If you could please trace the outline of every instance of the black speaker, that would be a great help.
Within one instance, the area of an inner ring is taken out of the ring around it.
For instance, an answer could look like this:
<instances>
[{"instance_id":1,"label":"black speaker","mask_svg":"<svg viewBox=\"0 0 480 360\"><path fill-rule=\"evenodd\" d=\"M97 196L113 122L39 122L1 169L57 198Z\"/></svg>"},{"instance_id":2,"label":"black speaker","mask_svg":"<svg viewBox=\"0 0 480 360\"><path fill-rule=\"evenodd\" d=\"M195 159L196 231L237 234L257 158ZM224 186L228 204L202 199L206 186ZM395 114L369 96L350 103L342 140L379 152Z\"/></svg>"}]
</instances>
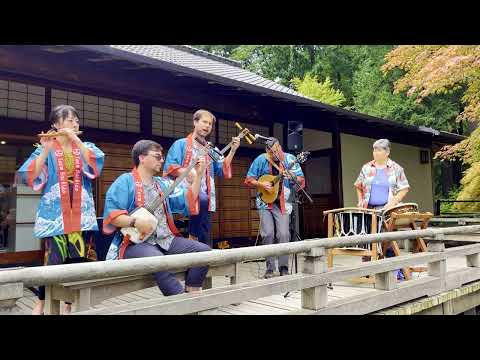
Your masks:
<instances>
[{"instance_id":1,"label":"black speaker","mask_svg":"<svg viewBox=\"0 0 480 360\"><path fill-rule=\"evenodd\" d=\"M287 144L287 149L290 151L297 151L299 152L303 150L303 123L296 121L288 121Z\"/></svg>"}]
</instances>

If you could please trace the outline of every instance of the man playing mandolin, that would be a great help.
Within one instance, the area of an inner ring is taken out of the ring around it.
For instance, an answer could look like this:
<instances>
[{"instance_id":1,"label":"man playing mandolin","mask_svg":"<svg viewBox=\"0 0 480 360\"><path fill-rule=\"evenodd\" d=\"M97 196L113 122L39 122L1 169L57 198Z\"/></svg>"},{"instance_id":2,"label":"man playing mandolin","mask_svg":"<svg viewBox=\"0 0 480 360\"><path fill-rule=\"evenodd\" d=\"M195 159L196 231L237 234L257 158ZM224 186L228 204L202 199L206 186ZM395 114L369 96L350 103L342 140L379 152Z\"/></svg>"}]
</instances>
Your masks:
<instances>
[{"instance_id":1,"label":"man playing mandolin","mask_svg":"<svg viewBox=\"0 0 480 360\"><path fill-rule=\"evenodd\" d=\"M276 138L269 138L266 143L266 153L259 155L253 162L250 167L244 183L248 186L257 188L256 205L260 215L260 231L264 244L273 244L276 231L276 239L278 243L285 243L290 241L289 225L292 208L291 190L295 191L289 177L294 176L303 189L305 185L305 179L300 166L296 161L296 157L288 153L284 153L281 146ZM278 265L280 276L288 274L288 255L278 256ZM275 262L275 257L268 257L266 260L266 269L265 278L270 278L274 276ZM268 181L262 181L261 177L265 175L271 175L276 177ZM276 192L279 196L274 196Z\"/></svg>"},{"instance_id":2,"label":"man playing mandolin","mask_svg":"<svg viewBox=\"0 0 480 360\"><path fill-rule=\"evenodd\" d=\"M132 149L132 157L135 166L131 172L123 174L115 180L108 190L106 196L104 215L103 232L107 234L116 233L108 252L106 260L158 256L193 252L210 251L207 245L180 237L172 219L171 212L180 213L187 216L197 214L199 210L198 198L202 176L206 165L203 156L191 161L197 172L190 187L174 186L172 179L154 176L161 172L164 160L161 145L151 140L139 140ZM162 271L154 274L157 284L164 296L169 296L184 292L184 288L171 272ZM208 270L208 266L188 269L185 279L185 291L189 292L200 290ZM158 221L155 229L145 218L132 216L139 208L148 209ZM119 228L135 228L141 235L142 242L133 243L129 238L128 234L123 236ZM161 201L164 195L166 199Z\"/></svg>"}]
</instances>

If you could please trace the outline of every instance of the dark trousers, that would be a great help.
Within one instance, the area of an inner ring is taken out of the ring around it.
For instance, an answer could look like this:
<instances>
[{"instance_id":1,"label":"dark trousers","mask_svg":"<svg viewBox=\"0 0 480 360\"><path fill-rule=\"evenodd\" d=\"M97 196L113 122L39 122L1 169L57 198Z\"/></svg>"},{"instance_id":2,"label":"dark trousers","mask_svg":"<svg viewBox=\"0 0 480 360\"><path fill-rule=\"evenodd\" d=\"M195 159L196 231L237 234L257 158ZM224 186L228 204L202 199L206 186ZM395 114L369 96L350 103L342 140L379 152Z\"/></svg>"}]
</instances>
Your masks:
<instances>
[{"instance_id":1,"label":"dark trousers","mask_svg":"<svg viewBox=\"0 0 480 360\"><path fill-rule=\"evenodd\" d=\"M206 244L211 248L213 248L212 242L210 238L211 224L211 216L208 210L208 198L206 193L200 193L199 197L200 207L199 214L197 215L190 216L189 220L188 229L190 235L197 237L199 242Z\"/></svg>"},{"instance_id":2,"label":"dark trousers","mask_svg":"<svg viewBox=\"0 0 480 360\"><path fill-rule=\"evenodd\" d=\"M204 244L194 240L190 240L182 237L175 237L172 242L168 251L162 249L157 245L153 245L146 242L134 245L130 245L125 252L125 258L137 258L155 256L160 256L187 253L207 251L212 249ZM176 279L174 274L167 271L162 271L154 274L157 284L163 295L168 296L183 293L184 289L180 282ZM201 287L208 271L208 265L201 267L187 269L185 280L185 286Z\"/></svg>"}]
</instances>

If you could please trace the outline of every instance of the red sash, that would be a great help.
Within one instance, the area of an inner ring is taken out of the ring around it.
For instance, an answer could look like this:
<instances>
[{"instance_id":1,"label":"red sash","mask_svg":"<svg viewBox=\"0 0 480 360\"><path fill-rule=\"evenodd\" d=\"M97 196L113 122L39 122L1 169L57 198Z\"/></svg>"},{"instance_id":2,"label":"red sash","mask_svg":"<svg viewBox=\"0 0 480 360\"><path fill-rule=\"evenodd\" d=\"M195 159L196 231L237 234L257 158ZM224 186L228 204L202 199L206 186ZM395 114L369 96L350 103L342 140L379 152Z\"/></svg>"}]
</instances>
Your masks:
<instances>
[{"instance_id":1,"label":"red sash","mask_svg":"<svg viewBox=\"0 0 480 360\"><path fill-rule=\"evenodd\" d=\"M62 213L64 228L64 233L67 234L74 232L81 231L81 202L82 184L81 167L82 165L80 151L76 144L72 143L72 153L74 157L74 169L73 190L72 203L70 200L70 194L67 174L63 158L64 152L62 147L58 141L54 139L55 156L57 164L57 173L59 181Z\"/></svg>"},{"instance_id":2,"label":"red sash","mask_svg":"<svg viewBox=\"0 0 480 360\"><path fill-rule=\"evenodd\" d=\"M185 157L183 162L182 167L188 167L191 161L192 156L193 140L193 133L191 133L187 136L186 141L186 150ZM211 168L210 157L206 155L206 181L208 200L208 210L210 209L211 187L210 174Z\"/></svg>"},{"instance_id":3,"label":"red sash","mask_svg":"<svg viewBox=\"0 0 480 360\"><path fill-rule=\"evenodd\" d=\"M132 175L134 179L135 191L135 207L143 207L145 200L144 194L143 183L141 178L136 168L132 168ZM174 223L172 218L170 217L164 202L163 205L164 212L167 220L168 225L173 234L178 236L179 232ZM126 250L130 244L130 239L128 235L123 237L123 239L119 249L119 259L123 259ZM163 193L158 185L154 179L154 184L156 189L161 197Z\"/></svg>"}]
</instances>

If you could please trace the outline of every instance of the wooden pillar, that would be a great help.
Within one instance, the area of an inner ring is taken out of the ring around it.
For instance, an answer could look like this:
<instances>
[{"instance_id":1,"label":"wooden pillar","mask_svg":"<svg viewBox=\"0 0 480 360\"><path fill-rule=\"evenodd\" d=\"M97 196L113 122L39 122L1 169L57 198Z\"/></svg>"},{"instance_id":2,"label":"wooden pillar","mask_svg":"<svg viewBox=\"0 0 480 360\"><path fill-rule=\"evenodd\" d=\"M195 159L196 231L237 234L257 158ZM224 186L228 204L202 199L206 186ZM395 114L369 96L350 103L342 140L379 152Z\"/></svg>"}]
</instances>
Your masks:
<instances>
[{"instance_id":1,"label":"wooden pillar","mask_svg":"<svg viewBox=\"0 0 480 360\"><path fill-rule=\"evenodd\" d=\"M143 136L151 136L152 134L152 107L150 103L141 103L140 106L140 130Z\"/></svg>"},{"instance_id":2,"label":"wooden pillar","mask_svg":"<svg viewBox=\"0 0 480 360\"><path fill-rule=\"evenodd\" d=\"M327 218L327 224L328 238L334 237L333 236L334 231L333 226L334 226L333 219L334 216L333 213L328 213ZM333 249L328 249L327 252L328 268L332 268L333 266Z\"/></svg>"},{"instance_id":3,"label":"wooden pillar","mask_svg":"<svg viewBox=\"0 0 480 360\"><path fill-rule=\"evenodd\" d=\"M309 288L303 289L301 293L301 304L303 309L317 310L326 306L327 304L327 284ZM327 269L325 261L325 248L314 248L309 251L305 257L303 272L309 274L317 274L326 272Z\"/></svg>"},{"instance_id":4,"label":"wooden pillar","mask_svg":"<svg viewBox=\"0 0 480 360\"><path fill-rule=\"evenodd\" d=\"M389 271L382 273L376 274L375 281L375 288L381 290L392 290L396 288L397 286L396 271Z\"/></svg>"},{"instance_id":5,"label":"wooden pillar","mask_svg":"<svg viewBox=\"0 0 480 360\"><path fill-rule=\"evenodd\" d=\"M54 285L46 285L45 288L45 304L44 311L45 315L60 315L60 300L54 299L53 296L53 289Z\"/></svg>"},{"instance_id":6,"label":"wooden pillar","mask_svg":"<svg viewBox=\"0 0 480 360\"><path fill-rule=\"evenodd\" d=\"M446 286L446 259L436 261L428 264L428 275L431 276L438 277L442 280L441 285L444 289ZM427 252L445 252L445 246L443 242L440 241L444 239L444 234L436 234L433 241L429 241L427 248Z\"/></svg>"},{"instance_id":7,"label":"wooden pillar","mask_svg":"<svg viewBox=\"0 0 480 360\"><path fill-rule=\"evenodd\" d=\"M477 254L468 255L466 256L467 264L468 267L480 267L480 253L475 253Z\"/></svg>"},{"instance_id":8,"label":"wooden pillar","mask_svg":"<svg viewBox=\"0 0 480 360\"><path fill-rule=\"evenodd\" d=\"M230 283L231 285L235 285L235 284L239 283L239 269L240 263L235 263L234 266L234 276L231 276L230 279Z\"/></svg>"},{"instance_id":9,"label":"wooden pillar","mask_svg":"<svg viewBox=\"0 0 480 360\"><path fill-rule=\"evenodd\" d=\"M92 288L86 288L82 289L79 289L79 290L75 292L74 301L75 311L82 311L89 310L92 306Z\"/></svg>"}]
</instances>

